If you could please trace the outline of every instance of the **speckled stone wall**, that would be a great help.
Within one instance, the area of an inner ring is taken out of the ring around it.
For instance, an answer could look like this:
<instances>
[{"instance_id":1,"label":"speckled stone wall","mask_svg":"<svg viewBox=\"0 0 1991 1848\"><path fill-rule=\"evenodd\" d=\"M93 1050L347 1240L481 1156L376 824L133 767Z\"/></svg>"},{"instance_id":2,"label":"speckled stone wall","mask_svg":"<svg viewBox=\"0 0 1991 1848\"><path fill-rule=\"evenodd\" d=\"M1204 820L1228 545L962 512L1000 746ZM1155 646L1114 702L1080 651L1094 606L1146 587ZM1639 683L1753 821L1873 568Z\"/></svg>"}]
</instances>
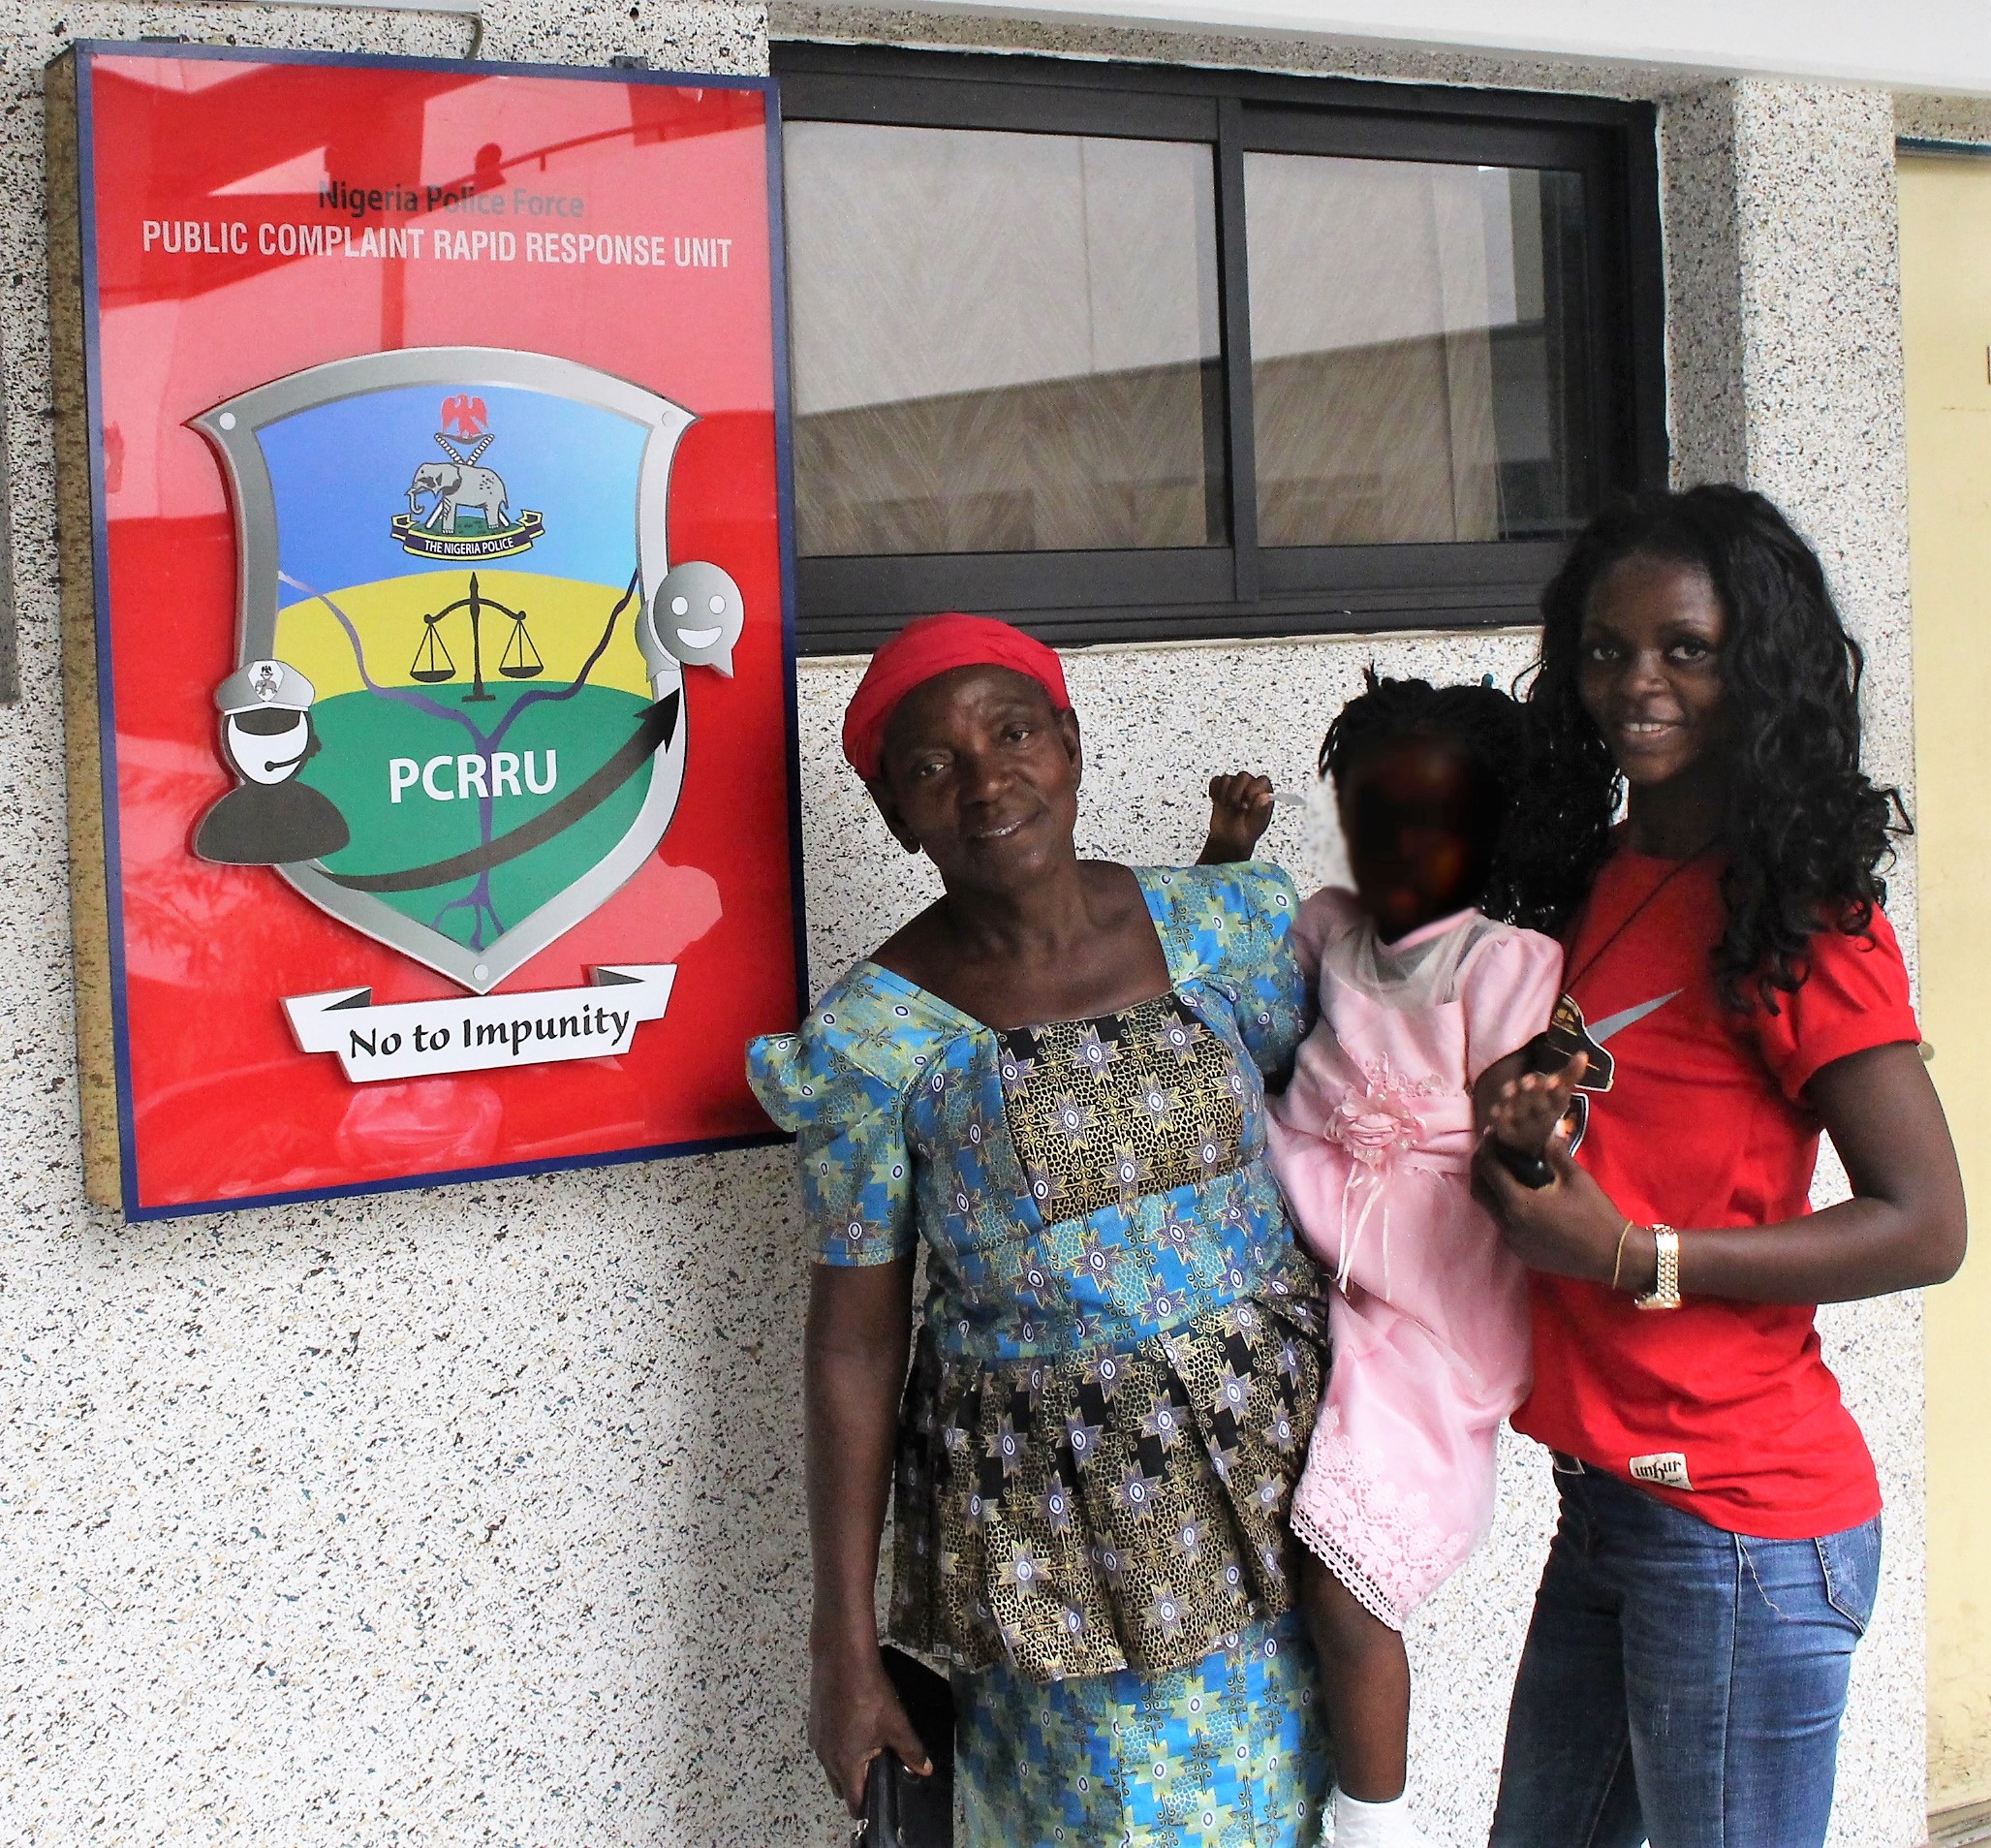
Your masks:
<instances>
[{"instance_id":1,"label":"speckled stone wall","mask_svg":"<svg viewBox=\"0 0 1991 1848\"><path fill-rule=\"evenodd\" d=\"M754 1848L829 1839L827 1812L800 1738L805 1610L796 1378L805 1276L795 1249L787 1161L779 1150L132 1228L83 1205L77 1133L55 612L42 186L40 71L70 37L167 33L245 43L461 55L470 21L404 13L16 3L0 6L0 266L25 697L0 711L0 1001L9 1051L0 1081L0 1841L50 1848L174 1842L300 1848L577 1843ZM753 5L544 0L486 8L482 50L494 56L596 62L633 51L669 68L764 70L763 16Z\"/></svg>"},{"instance_id":2,"label":"speckled stone wall","mask_svg":"<svg viewBox=\"0 0 1991 1848\"><path fill-rule=\"evenodd\" d=\"M1010 18L992 11L945 11L938 7L847 4L845 0L771 0L768 24L775 39L824 40L940 49L1020 52L1146 63L1167 63L1308 75L1348 76L1381 80L1474 85L1629 97L1652 95L1656 80L1684 85L1692 78L1559 60L1390 47L1283 34L1254 36L1223 31L1152 30L1032 17L1021 8Z\"/></svg>"},{"instance_id":3,"label":"speckled stone wall","mask_svg":"<svg viewBox=\"0 0 1991 1848\"><path fill-rule=\"evenodd\" d=\"M1662 116L1662 201L1668 294L1666 328L1669 430L1673 472L1677 483L1743 480L1748 470L1748 409L1744 386L1741 270L1735 171L1733 86L1725 82L1668 98Z\"/></svg>"},{"instance_id":4,"label":"speckled stone wall","mask_svg":"<svg viewBox=\"0 0 1991 1848\"><path fill-rule=\"evenodd\" d=\"M69 36L158 34L451 55L469 48L468 21L415 14L0 0L0 329L8 377L24 700L0 713L0 963L14 1055L0 1071L0 1842L540 1845L782 1848L836 1838L800 1730L806 1597L796 1363L805 1278L784 1156L772 1151L133 1228L83 1206L77 1139L55 629L40 141L39 71ZM1856 619L1888 660L1903 636L1890 200L1876 171L1877 106L1859 94L1753 84L1682 94L1665 111L1673 414L1688 473L1752 471L1821 540ZM1091 651L1071 663L1088 741L1086 845L1134 860L1191 856L1211 768L1250 763L1295 782L1362 667L1508 680L1529 658L1523 636ZM1917 1584L1918 1332L1912 1303L1835 1316L1832 1350L1881 1455L1894 1507L1887 1593L1858 1672L1836 1840L1882 1848L1919 1841L1920 1648ZM1496 1536L1416 1624L1418 1805L1435 1836L1460 1845L1483 1838L1509 1679L1549 1518L1539 1457L1513 1444ZM930 887L893 846L835 757L834 722L856 668L823 662L800 676L812 962L819 983L876 942ZM1552 66L975 20L789 8L775 29L1633 94L1642 78ZM631 50L677 68L762 69L763 14L720 0L500 0L484 12L485 55L589 61ZM1908 763L1906 660L1877 662L1872 723L1880 761ZM1299 875L1314 865L1297 819L1283 814L1269 846Z\"/></svg>"},{"instance_id":5,"label":"speckled stone wall","mask_svg":"<svg viewBox=\"0 0 1991 1848\"><path fill-rule=\"evenodd\" d=\"M1991 99L1907 95L1896 98L1895 112L1897 134L1904 138L1963 143L1991 143Z\"/></svg>"}]
</instances>

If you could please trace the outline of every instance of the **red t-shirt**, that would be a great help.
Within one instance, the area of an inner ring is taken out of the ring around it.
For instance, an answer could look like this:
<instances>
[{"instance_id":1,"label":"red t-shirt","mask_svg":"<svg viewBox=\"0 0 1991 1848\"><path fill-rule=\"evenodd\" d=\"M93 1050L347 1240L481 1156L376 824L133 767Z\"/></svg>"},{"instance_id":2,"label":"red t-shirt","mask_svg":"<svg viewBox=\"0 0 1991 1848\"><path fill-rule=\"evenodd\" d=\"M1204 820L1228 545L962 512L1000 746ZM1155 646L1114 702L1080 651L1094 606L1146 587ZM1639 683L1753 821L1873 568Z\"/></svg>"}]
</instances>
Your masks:
<instances>
[{"instance_id":1,"label":"red t-shirt","mask_svg":"<svg viewBox=\"0 0 1991 1848\"><path fill-rule=\"evenodd\" d=\"M1806 1211L1821 1126L1800 1093L1822 1065L1863 1049L1920 1038L1898 943L1883 915L1874 916L1872 942L1827 929L1813 939L1809 979L1771 1015L1759 1003L1741 1014L1721 1004L1709 959L1724 919L1716 856L1682 864L1620 850L1605 863L1568 945L1566 986L1590 1033L1611 1056L1610 1087L1591 1092L1578 1159L1627 1216L1684 1231L1783 1222ZM1813 1307L1689 1298L1678 1311L1646 1313L1603 1285L1531 1272L1535 1373L1532 1394L1511 1418L1515 1429L1631 1482L1723 1529L1768 1538L1815 1538L1869 1520L1882 1505L1871 1455L1820 1354Z\"/></svg>"}]
</instances>

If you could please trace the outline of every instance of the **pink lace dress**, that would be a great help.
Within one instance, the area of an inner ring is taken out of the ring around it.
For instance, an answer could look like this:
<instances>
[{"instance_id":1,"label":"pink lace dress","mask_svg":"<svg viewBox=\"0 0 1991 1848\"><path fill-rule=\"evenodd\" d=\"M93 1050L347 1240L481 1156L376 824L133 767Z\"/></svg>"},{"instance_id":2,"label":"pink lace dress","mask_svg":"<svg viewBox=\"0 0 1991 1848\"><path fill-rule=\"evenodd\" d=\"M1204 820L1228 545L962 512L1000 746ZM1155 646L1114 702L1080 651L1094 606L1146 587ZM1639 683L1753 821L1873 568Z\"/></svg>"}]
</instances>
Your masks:
<instances>
[{"instance_id":1,"label":"pink lace dress","mask_svg":"<svg viewBox=\"0 0 1991 1848\"><path fill-rule=\"evenodd\" d=\"M1484 1070L1545 1027L1561 982L1562 951L1548 938L1462 911L1384 946L1351 893L1327 888L1303 905L1291 938L1305 974L1319 985L1320 1018L1300 1049L1290 1088L1272 1107L1270 1157L1301 1237L1333 1272L1331 1374L1291 1516L1293 1531L1375 1616L1396 1628L1470 1553L1491 1523L1497 1427L1527 1392L1530 1368L1525 1272L1469 1189L1475 1132L1471 1085Z\"/></svg>"}]
</instances>

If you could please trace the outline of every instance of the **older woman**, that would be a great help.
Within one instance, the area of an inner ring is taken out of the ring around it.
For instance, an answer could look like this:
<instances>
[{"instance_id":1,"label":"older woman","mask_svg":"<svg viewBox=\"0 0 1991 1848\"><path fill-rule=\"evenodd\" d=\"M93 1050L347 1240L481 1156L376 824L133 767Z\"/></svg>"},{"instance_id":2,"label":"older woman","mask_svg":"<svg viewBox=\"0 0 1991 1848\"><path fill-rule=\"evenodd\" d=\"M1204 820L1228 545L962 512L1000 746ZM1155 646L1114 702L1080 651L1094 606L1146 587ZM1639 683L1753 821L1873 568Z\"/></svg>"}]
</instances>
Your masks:
<instances>
[{"instance_id":1,"label":"older woman","mask_svg":"<svg viewBox=\"0 0 1991 1848\"><path fill-rule=\"evenodd\" d=\"M887 1747L917 1768L925 1757L881 1665L872 1591L897 1429L894 1637L951 1665L958 1711L957 1764L968 1840L975 1844L1223 1844L1278 1848L1314 1839L1327 1777L1310 1654L1292 1610L1293 1557L1285 1516L1326 1365L1318 1274L1296 1248L1264 1157L1263 1078L1287 1067L1305 1028L1306 996L1286 945L1295 898L1268 867L1135 869L1075 855L1080 736L1055 654L1001 622L947 615L920 620L878 652L848 712L843 743L896 840L939 869L945 894L834 985L797 1032L755 1043L750 1075L769 1112L796 1134L804 1201L818 1254L807 1336L808 1481L815 1573L810 1739L834 1787L856 1814L868 1762ZM924 1243L929 1288L910 1378L904 1378L916 1251Z\"/></svg>"}]
</instances>

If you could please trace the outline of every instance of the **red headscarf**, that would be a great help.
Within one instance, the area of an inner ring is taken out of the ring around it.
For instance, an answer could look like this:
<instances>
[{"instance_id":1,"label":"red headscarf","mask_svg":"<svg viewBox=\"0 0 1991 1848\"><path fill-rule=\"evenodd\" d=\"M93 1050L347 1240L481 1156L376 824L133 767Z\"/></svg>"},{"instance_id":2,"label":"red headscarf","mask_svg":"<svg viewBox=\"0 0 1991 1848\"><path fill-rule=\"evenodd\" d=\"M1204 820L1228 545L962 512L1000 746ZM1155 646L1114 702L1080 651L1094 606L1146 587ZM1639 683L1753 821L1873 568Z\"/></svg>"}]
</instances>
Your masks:
<instances>
[{"instance_id":1,"label":"red headscarf","mask_svg":"<svg viewBox=\"0 0 1991 1848\"><path fill-rule=\"evenodd\" d=\"M1044 688L1055 710L1066 711L1072 706L1057 652L1011 625L994 618L948 612L915 619L877 650L847 709L841 737L846 758L868 783L880 775L883 741L892 712L909 692L945 672L968 666L998 666L1029 676Z\"/></svg>"}]
</instances>

